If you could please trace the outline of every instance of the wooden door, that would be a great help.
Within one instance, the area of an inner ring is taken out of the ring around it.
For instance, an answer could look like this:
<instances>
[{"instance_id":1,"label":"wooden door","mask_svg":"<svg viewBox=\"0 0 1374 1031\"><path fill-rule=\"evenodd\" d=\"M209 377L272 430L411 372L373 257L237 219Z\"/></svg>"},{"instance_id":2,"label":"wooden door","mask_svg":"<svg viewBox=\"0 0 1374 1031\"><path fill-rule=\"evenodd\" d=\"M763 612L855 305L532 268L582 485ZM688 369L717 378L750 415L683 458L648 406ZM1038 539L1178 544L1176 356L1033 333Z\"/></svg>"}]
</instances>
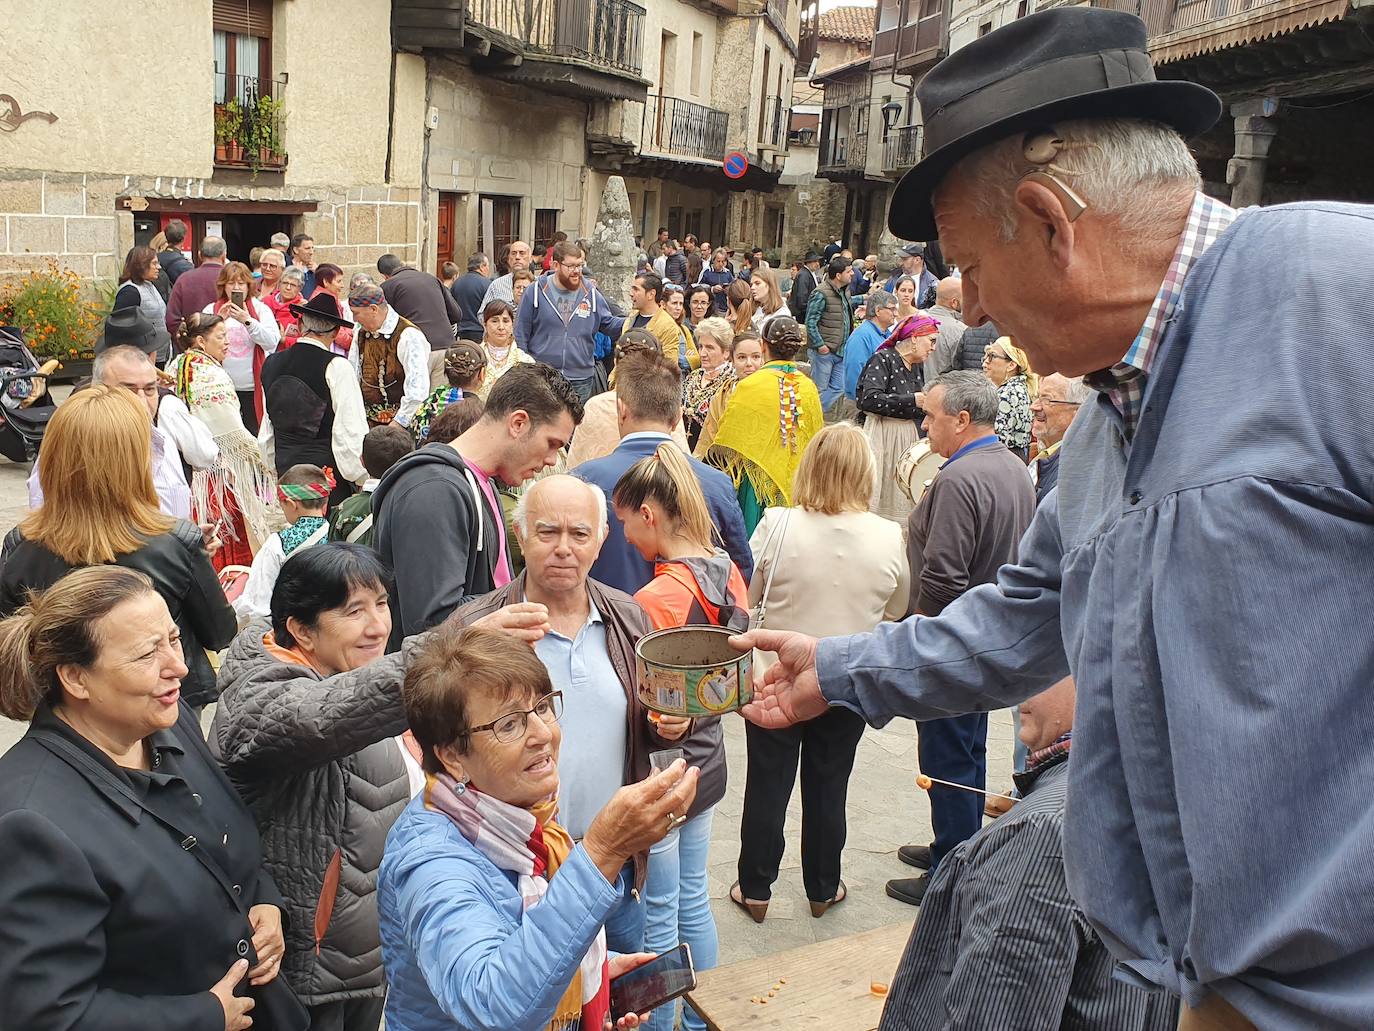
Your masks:
<instances>
[{"instance_id":1,"label":"wooden door","mask_svg":"<svg viewBox=\"0 0 1374 1031\"><path fill-rule=\"evenodd\" d=\"M520 214L520 198L515 198L484 195L480 197L478 251L493 257L499 271L503 274L509 270L504 260L503 249L519 238Z\"/></svg>"},{"instance_id":2,"label":"wooden door","mask_svg":"<svg viewBox=\"0 0 1374 1031\"><path fill-rule=\"evenodd\" d=\"M454 260L454 249L457 194L440 192L437 219L437 250L435 270L436 276L445 262Z\"/></svg>"}]
</instances>

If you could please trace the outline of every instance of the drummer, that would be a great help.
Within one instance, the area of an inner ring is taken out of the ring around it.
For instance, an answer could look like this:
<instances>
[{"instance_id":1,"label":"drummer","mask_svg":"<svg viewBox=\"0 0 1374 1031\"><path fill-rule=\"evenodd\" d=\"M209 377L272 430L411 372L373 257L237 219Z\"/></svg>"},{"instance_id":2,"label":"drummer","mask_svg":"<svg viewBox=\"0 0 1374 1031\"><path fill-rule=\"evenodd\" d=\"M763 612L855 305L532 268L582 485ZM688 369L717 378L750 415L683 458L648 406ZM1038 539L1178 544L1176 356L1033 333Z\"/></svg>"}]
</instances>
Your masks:
<instances>
[{"instance_id":1,"label":"drummer","mask_svg":"<svg viewBox=\"0 0 1374 1031\"><path fill-rule=\"evenodd\" d=\"M546 633L533 647L548 671L554 690L562 692L559 819L574 839L581 839L592 819L620 787L650 775L649 752L671 746L658 736L637 697L634 671L636 643L650 628L643 610L626 594L588 576L607 534L607 503L601 490L570 475L554 475L533 483L517 504L512 522L527 565L515 581L461 607L453 618L467 625L510 604L528 602L543 605L548 612ZM612 952L642 952L645 907L641 899L647 875L648 852L633 857L624 876L625 895L606 920L607 945Z\"/></svg>"},{"instance_id":2,"label":"drummer","mask_svg":"<svg viewBox=\"0 0 1374 1031\"><path fill-rule=\"evenodd\" d=\"M946 460L907 520L907 551L910 569L909 615L935 616L969 588L994 581L1001 565L1016 563L1018 543L1030 524L1036 504L1034 489L1019 458L1001 443L994 430L999 398L996 386L979 372L961 371L944 374L925 390L923 427L933 450ZM980 829L983 813L983 796L935 784L929 792L934 842L900 847L900 860L927 873L887 882L888 896L919 906L933 871L948 852ZM951 781L983 791L986 786L987 713L979 713L918 723L919 768L935 780Z\"/></svg>"}]
</instances>

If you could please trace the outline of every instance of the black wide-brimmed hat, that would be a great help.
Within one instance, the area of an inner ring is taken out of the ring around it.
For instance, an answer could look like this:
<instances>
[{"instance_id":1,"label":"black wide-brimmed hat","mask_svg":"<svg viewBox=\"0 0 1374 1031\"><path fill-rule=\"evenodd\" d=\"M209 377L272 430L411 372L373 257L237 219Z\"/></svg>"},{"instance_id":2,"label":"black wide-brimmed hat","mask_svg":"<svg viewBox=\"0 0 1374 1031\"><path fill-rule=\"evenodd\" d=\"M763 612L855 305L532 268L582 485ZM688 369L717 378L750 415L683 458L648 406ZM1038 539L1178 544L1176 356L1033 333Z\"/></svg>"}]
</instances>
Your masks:
<instances>
[{"instance_id":1,"label":"black wide-brimmed hat","mask_svg":"<svg viewBox=\"0 0 1374 1031\"><path fill-rule=\"evenodd\" d=\"M93 350L97 355L114 346L127 345L137 347L149 354L170 351L171 339L165 325L151 319L137 307L124 307L114 310L105 321L102 334L95 343Z\"/></svg>"},{"instance_id":2,"label":"black wide-brimmed hat","mask_svg":"<svg viewBox=\"0 0 1374 1031\"><path fill-rule=\"evenodd\" d=\"M928 240L937 236L930 196L953 165L974 150L1007 137L1051 127L1056 121L1087 118L1124 118L1161 122L1188 137L1207 130L1219 119L1223 106L1215 93L1200 84L1173 80L1157 82L1148 52L1145 23L1133 15L1101 8L1076 6L1051 9L1022 18L968 44L937 64L916 89L924 120L924 157L898 182L889 211L888 226L899 239Z\"/></svg>"},{"instance_id":3,"label":"black wide-brimmed hat","mask_svg":"<svg viewBox=\"0 0 1374 1031\"><path fill-rule=\"evenodd\" d=\"M293 303L288 305L290 311L298 317L306 314L328 320L341 327L350 327L354 324L352 319L340 316L336 300L333 295L326 292L319 292L305 304Z\"/></svg>"}]
</instances>

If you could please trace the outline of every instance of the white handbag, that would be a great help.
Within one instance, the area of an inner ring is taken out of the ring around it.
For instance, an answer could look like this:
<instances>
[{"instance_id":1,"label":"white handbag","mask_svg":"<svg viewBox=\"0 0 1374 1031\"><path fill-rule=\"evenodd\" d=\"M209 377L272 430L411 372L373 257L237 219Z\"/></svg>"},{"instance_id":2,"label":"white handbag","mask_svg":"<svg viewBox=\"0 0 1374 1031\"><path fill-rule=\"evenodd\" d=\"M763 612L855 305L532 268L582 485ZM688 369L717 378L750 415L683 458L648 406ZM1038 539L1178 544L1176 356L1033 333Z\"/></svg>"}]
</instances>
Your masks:
<instances>
[{"instance_id":1,"label":"white handbag","mask_svg":"<svg viewBox=\"0 0 1374 1031\"><path fill-rule=\"evenodd\" d=\"M769 594L780 556L782 546L792 510L788 508L779 524L764 543L763 554L767 555L776 538L777 546L773 550L760 599L751 612L750 621L750 629L764 629Z\"/></svg>"}]
</instances>

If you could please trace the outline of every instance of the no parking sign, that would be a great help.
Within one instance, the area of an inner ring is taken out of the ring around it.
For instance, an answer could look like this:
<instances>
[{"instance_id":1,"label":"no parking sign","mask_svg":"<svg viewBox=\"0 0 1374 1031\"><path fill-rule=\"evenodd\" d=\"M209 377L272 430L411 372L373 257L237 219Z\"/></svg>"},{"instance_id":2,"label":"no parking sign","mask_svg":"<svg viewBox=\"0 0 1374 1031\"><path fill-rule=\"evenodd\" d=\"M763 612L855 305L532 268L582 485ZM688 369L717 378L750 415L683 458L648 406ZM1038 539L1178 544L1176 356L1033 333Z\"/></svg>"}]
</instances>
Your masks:
<instances>
[{"instance_id":1,"label":"no parking sign","mask_svg":"<svg viewBox=\"0 0 1374 1031\"><path fill-rule=\"evenodd\" d=\"M746 155L739 151L733 151L726 155L722 163L724 174L729 178L737 180L744 176L748 168L748 160Z\"/></svg>"}]
</instances>

